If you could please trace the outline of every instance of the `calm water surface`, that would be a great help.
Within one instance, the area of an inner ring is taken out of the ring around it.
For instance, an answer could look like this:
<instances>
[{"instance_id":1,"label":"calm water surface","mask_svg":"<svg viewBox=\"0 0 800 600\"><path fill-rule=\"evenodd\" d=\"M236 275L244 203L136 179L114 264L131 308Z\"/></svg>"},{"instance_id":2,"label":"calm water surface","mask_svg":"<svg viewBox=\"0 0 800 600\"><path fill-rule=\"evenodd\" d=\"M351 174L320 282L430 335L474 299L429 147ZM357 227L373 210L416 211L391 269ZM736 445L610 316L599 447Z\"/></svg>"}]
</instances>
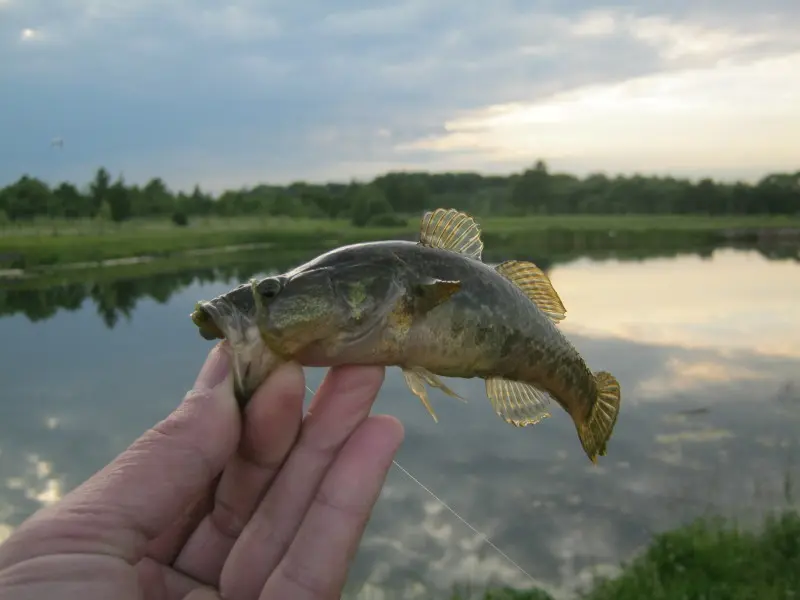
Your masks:
<instances>
[{"instance_id":1,"label":"calm water surface","mask_svg":"<svg viewBox=\"0 0 800 600\"><path fill-rule=\"evenodd\" d=\"M550 275L569 312L561 327L595 369L609 369L621 381L624 405L607 456L594 468L583 453L568 417L560 411L537 426L516 430L495 417L478 380L449 380L454 389L470 400L466 405L432 390L430 398L441 421L437 425L405 387L398 369L390 369L375 410L398 416L406 425L406 439L397 460L550 590L569 593L596 572L608 573L639 550L653 534L714 510L754 520L766 510L794 501L791 481L799 475L800 372L800 261L767 259L755 252L722 250L705 259L695 256L627 262L578 260L551 268ZM0 379L4 384L0 406L0 541L36 509L59 498L115 456L148 427L173 409L193 380L210 346L199 338L187 315L196 299L211 297L231 287L233 280L186 286L166 301L140 300L129 318L108 329L92 300L34 323L21 314L0 318ZM531 582L400 471L392 469L348 582L353 598L434 597L457 581L480 585L489 581L525 586ZM308 384L315 389L325 371L308 370Z\"/></svg>"}]
</instances>

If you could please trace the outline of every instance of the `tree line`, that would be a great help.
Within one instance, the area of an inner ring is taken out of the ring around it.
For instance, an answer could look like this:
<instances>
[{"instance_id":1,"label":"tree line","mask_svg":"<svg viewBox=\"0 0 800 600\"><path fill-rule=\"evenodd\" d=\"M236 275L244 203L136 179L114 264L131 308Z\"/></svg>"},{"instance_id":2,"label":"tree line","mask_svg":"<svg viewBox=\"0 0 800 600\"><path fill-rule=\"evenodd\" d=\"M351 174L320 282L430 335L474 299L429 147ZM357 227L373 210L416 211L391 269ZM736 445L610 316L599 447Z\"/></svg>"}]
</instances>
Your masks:
<instances>
[{"instance_id":1,"label":"tree line","mask_svg":"<svg viewBox=\"0 0 800 600\"><path fill-rule=\"evenodd\" d=\"M598 172L582 178L570 174L551 172L541 159L530 169L509 175L484 175L472 172L389 172L366 182L332 183L318 184L298 182L283 186L262 184L253 187L225 191L216 196L196 186L191 192L173 191L157 176L144 185L128 185L122 175L115 178L103 167L98 169L93 180L83 187L65 181L52 188L40 179L27 175L0 190L0 222L19 222L41 217L72 219L101 219L120 222L139 217L169 217L178 225L185 225L192 217L265 215L311 218L347 218L355 225L391 225L400 222L400 215L413 215L432 207L445 206L458 208L479 215L572 214L692 214L703 215L800 214L800 172L770 174L753 184L743 182L727 183L705 178L697 182L673 177L606 175Z\"/></svg>"}]
</instances>

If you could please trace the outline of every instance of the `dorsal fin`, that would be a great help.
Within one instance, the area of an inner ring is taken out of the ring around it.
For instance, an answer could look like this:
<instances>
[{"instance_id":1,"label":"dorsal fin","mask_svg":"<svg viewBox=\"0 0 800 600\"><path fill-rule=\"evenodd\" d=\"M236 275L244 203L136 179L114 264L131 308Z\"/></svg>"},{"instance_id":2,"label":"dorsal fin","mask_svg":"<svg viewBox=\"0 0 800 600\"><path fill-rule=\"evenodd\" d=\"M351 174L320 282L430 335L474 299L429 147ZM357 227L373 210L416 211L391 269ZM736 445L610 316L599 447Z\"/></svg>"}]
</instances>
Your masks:
<instances>
[{"instance_id":1,"label":"dorsal fin","mask_svg":"<svg viewBox=\"0 0 800 600\"><path fill-rule=\"evenodd\" d=\"M481 229L474 219L465 213L452 209L439 208L434 211L425 213L422 220L419 243L425 246L453 251L482 261L483 243L481 239Z\"/></svg>"},{"instance_id":2,"label":"dorsal fin","mask_svg":"<svg viewBox=\"0 0 800 600\"><path fill-rule=\"evenodd\" d=\"M522 290L538 307L544 313L556 323L564 319L566 315L566 309L546 274L532 262L510 260L497 265L496 270Z\"/></svg>"}]
</instances>

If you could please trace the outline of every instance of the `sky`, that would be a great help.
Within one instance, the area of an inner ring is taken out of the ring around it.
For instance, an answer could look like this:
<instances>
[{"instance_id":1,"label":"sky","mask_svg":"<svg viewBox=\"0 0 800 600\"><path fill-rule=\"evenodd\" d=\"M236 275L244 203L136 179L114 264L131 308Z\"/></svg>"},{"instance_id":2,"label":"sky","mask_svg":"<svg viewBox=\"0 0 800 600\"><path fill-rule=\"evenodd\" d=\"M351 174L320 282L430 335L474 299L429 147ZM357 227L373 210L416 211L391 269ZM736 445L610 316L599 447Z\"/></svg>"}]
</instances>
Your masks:
<instances>
[{"instance_id":1,"label":"sky","mask_svg":"<svg viewBox=\"0 0 800 600\"><path fill-rule=\"evenodd\" d=\"M582 175L592 172L661 174L752 181L769 172L800 170L800 4L795 0L643 0L614 4L600 0L244 0L236 3L223 0L0 0L0 186L15 180L24 173L53 181L87 182L101 165L135 183L159 176L175 189L188 189L196 183L211 191L268 183L364 180L388 170L411 169L506 173L520 171L541 158L554 170Z\"/></svg>"}]
</instances>

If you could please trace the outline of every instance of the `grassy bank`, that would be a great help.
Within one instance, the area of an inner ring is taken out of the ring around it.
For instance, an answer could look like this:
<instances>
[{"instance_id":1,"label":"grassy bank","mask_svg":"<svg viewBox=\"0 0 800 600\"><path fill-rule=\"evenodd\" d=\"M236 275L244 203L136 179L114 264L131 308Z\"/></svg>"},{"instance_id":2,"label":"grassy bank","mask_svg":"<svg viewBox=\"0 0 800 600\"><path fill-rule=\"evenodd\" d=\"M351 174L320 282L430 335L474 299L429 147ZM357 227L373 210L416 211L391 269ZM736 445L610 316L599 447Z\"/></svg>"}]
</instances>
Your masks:
<instances>
[{"instance_id":1,"label":"grassy bank","mask_svg":"<svg viewBox=\"0 0 800 600\"><path fill-rule=\"evenodd\" d=\"M735 523L718 520L700 520L684 527L657 536L643 554L626 566L618 577L598 582L593 588L578 596L583 600L780 600L800 597L800 513L788 511L777 516L769 517L759 531L748 531L737 527ZM482 600L550 600L550 596L538 590L494 590L485 593ZM460 600L464 597L456 594L451 600Z\"/></svg>"},{"instance_id":2,"label":"grassy bank","mask_svg":"<svg viewBox=\"0 0 800 600\"><path fill-rule=\"evenodd\" d=\"M257 244L267 244L285 250L313 247L326 248L361 241L395 238L413 238L417 234L419 222L416 218L408 220L405 226L390 228L355 228L345 221L278 219L252 217L248 218L198 220L186 227L177 227L166 221L135 221L118 226L110 223L44 221L0 230L0 268L29 268L142 256L164 257L204 248L219 248ZM730 230L752 230L782 228L800 228L800 219L761 216L741 217L564 215L515 218L479 218L487 244L492 239L541 233L568 233L613 235L643 235L651 232L666 235L672 232L683 234L717 233Z\"/></svg>"},{"instance_id":3,"label":"grassy bank","mask_svg":"<svg viewBox=\"0 0 800 600\"><path fill-rule=\"evenodd\" d=\"M0 264L5 260L10 267L27 268L48 265L58 265L142 256L163 257L204 248L221 248L254 244L267 244L285 249L305 247L312 243L326 245L344 243L361 239L376 239L386 234L384 230L357 230L342 223L323 221L292 221L286 220L210 221L183 228L155 223L133 223L120 226L91 227L82 223L67 229L42 225L39 229L23 228L16 232L6 230L0 239Z\"/></svg>"}]
</instances>

